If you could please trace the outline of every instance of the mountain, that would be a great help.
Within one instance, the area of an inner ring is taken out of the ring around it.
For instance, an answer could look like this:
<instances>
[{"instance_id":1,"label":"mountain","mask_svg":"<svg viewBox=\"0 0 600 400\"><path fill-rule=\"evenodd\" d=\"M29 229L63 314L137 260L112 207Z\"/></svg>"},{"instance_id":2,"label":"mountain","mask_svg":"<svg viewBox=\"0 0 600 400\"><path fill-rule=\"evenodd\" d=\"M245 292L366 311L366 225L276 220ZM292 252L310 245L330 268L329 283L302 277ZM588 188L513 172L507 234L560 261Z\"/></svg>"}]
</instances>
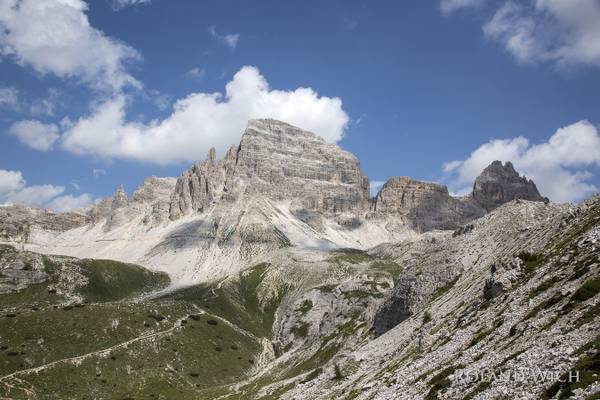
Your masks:
<instances>
[{"instance_id":1,"label":"mountain","mask_svg":"<svg viewBox=\"0 0 600 400\"><path fill-rule=\"evenodd\" d=\"M277 120L250 120L239 144L218 159L214 149L176 178L148 177L129 199L123 187L85 212L61 214L15 206L0 208L0 311L0 396L11 398L69 398L286 399L497 398L588 397L598 392L598 308L600 285L600 196L578 205L554 204L541 196L533 182L519 175L510 162L495 161L482 172L469 195L454 198L444 185L392 176L372 199L368 193L369 183L356 157L314 134ZM458 378L483 368L503 371L537 367L557 373L544 381L467 381ZM560 383L561 374L577 367L583 381Z\"/></svg>"}]
</instances>

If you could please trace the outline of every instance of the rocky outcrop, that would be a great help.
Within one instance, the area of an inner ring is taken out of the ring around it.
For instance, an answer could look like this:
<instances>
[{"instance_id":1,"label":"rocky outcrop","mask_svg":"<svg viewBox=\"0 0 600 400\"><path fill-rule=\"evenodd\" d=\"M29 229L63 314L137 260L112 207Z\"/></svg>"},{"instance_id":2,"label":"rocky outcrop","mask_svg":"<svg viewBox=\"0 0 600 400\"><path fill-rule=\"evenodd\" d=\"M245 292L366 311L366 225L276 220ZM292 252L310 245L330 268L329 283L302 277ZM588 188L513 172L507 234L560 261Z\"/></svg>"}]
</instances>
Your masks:
<instances>
[{"instance_id":1,"label":"rocky outcrop","mask_svg":"<svg viewBox=\"0 0 600 400\"><path fill-rule=\"evenodd\" d=\"M455 198L450 195L446 186L434 183L414 180L408 177L393 177L384 184L372 202L372 211L387 214L392 213L402 215L410 227L418 231L426 231L434 229L455 229L469 221L481 216L486 212L476 204L468 200Z\"/></svg>"},{"instance_id":2,"label":"rocky outcrop","mask_svg":"<svg viewBox=\"0 0 600 400\"><path fill-rule=\"evenodd\" d=\"M488 212L507 202L517 199L536 201L542 201L547 200L542 197L533 181L521 176L514 168L511 162L507 162L503 165L501 161L494 161L487 167L483 171L476 179L474 185L472 195L473 200Z\"/></svg>"},{"instance_id":3,"label":"rocky outcrop","mask_svg":"<svg viewBox=\"0 0 600 400\"><path fill-rule=\"evenodd\" d=\"M534 182L524 177L520 177L510 162L503 165L500 161L493 161L475 181L472 194L462 197L454 197L450 195L446 186L434 183L419 181L406 177L393 177L386 182L373 200L371 208L374 212L381 214L398 214L403 216L408 226L420 232L436 229L456 229L505 203L517 199L536 201L548 201L539 194Z\"/></svg>"},{"instance_id":4,"label":"rocky outcrop","mask_svg":"<svg viewBox=\"0 0 600 400\"><path fill-rule=\"evenodd\" d=\"M250 120L242 138L238 152L233 187L236 192L260 193L274 200L292 200L296 207L327 212L336 212L363 207L369 198L369 186L367 177L362 172L357 158L352 154L341 149L336 145L327 143L319 136L283 122L269 119Z\"/></svg>"},{"instance_id":5,"label":"rocky outcrop","mask_svg":"<svg viewBox=\"0 0 600 400\"><path fill-rule=\"evenodd\" d=\"M363 208L368 200L368 180L361 170L357 157L333 144L328 144L319 136L283 122L270 119L250 120L239 145L230 148L222 160L216 161L216 152L212 148L205 162L196 164L179 178L170 205L170 218L174 220L192 212L202 212L210 204L220 198L233 201L247 195L259 195L277 201L292 201L294 209L336 213L347 210Z\"/></svg>"},{"instance_id":6,"label":"rocky outcrop","mask_svg":"<svg viewBox=\"0 0 600 400\"><path fill-rule=\"evenodd\" d=\"M107 222L107 229L109 229L113 226L118 224L119 217L117 214L118 210L127 206L129 202L128 196L122 184L112 197L103 199L98 202L90 209L89 214L93 223L97 223L106 220Z\"/></svg>"},{"instance_id":7,"label":"rocky outcrop","mask_svg":"<svg viewBox=\"0 0 600 400\"><path fill-rule=\"evenodd\" d=\"M211 148L204 163L196 162L191 169L185 171L178 179L172 196L170 201L169 216L174 221L182 216L195 212L201 212L223 193L226 176L232 173L235 163L235 159L237 151L237 146L230 148L223 160L217 162L215 149Z\"/></svg>"},{"instance_id":8,"label":"rocky outcrop","mask_svg":"<svg viewBox=\"0 0 600 400\"><path fill-rule=\"evenodd\" d=\"M49 210L34 209L18 205L0 207L0 239L10 241L23 241L27 240L32 227L38 227L45 230L60 232L75 228L86 224L90 220L85 214L76 212L59 213L55 213Z\"/></svg>"},{"instance_id":9,"label":"rocky outcrop","mask_svg":"<svg viewBox=\"0 0 600 400\"><path fill-rule=\"evenodd\" d=\"M147 211L143 219L144 224L155 225L167 221L169 216L170 202L176 183L176 179L169 177L155 177L153 176L146 179L142 185L134 192L131 203L135 206L145 207L149 207L151 211Z\"/></svg>"}]
</instances>

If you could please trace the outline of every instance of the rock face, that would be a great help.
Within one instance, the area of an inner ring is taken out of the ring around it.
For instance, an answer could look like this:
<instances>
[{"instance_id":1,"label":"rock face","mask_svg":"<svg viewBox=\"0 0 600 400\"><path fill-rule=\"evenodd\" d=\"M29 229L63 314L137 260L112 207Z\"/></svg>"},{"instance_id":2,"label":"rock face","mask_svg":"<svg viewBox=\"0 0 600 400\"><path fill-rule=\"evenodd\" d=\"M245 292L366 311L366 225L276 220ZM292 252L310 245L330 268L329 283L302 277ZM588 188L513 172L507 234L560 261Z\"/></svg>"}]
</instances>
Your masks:
<instances>
[{"instance_id":1,"label":"rock face","mask_svg":"<svg viewBox=\"0 0 600 400\"><path fill-rule=\"evenodd\" d=\"M93 223L97 223L102 221L106 221L105 230L110 230L127 222L137 217L142 217L143 224L151 224L155 225L168 219L170 200L175 187L176 178L161 178L152 176L146 179L143 183L134 193L130 200L122 184L112 197L103 199L94 205L88 213Z\"/></svg>"},{"instance_id":2,"label":"rock face","mask_svg":"<svg viewBox=\"0 0 600 400\"><path fill-rule=\"evenodd\" d=\"M474 184L472 196L475 201L488 212L507 202L517 199L536 201L542 201L546 200L540 194L534 182L525 177L521 177L514 168L511 162L507 162L503 165L501 161L493 161L477 178Z\"/></svg>"},{"instance_id":3,"label":"rock face","mask_svg":"<svg viewBox=\"0 0 600 400\"><path fill-rule=\"evenodd\" d=\"M454 229L473 219L480 217L486 212L477 205L469 200L455 198L450 196L447 187L439 184L414 180L408 177L393 177L385 183L373 201L372 210L379 213L393 213L403 215L411 228L420 231L426 231L434 229Z\"/></svg>"},{"instance_id":4,"label":"rock face","mask_svg":"<svg viewBox=\"0 0 600 400\"><path fill-rule=\"evenodd\" d=\"M220 198L232 201L246 195L260 195L273 200L291 200L295 208L335 213L364 207L368 200L368 180L361 170L356 157L312 133L279 121L268 119L250 120L239 145L229 149L223 160L217 161L215 152L212 148L205 162L196 164L179 178L170 205L170 218L174 220L193 212L201 212L212 202Z\"/></svg>"},{"instance_id":5,"label":"rock face","mask_svg":"<svg viewBox=\"0 0 600 400\"><path fill-rule=\"evenodd\" d=\"M166 178L153 176L146 179L142 185L133 193L131 205L142 207L150 207L151 211L147 212L143 219L144 224L156 225L168 220L170 206L170 202L176 183L176 179L168 177Z\"/></svg>"},{"instance_id":6,"label":"rock face","mask_svg":"<svg viewBox=\"0 0 600 400\"><path fill-rule=\"evenodd\" d=\"M279 121L267 119L250 121L240 143L234 177L234 190L250 193L261 193L275 200L295 200L300 208L329 212L339 212L364 206L369 198L369 185L368 180L361 170L357 158L352 154L341 149L335 145L326 143L323 139L312 133Z\"/></svg>"},{"instance_id":7,"label":"rock face","mask_svg":"<svg viewBox=\"0 0 600 400\"><path fill-rule=\"evenodd\" d=\"M171 220L175 220L184 215L196 212L201 212L223 193L226 176L230 175L235 165L237 146L233 146L229 150L223 160L217 162L215 149L211 148L204 163L196 162L191 169L187 170L178 178L175 189L170 201L169 216Z\"/></svg>"},{"instance_id":8,"label":"rock face","mask_svg":"<svg viewBox=\"0 0 600 400\"><path fill-rule=\"evenodd\" d=\"M392 213L402 215L410 227L421 232L436 229L456 229L469 222L484 215L503 204L516 199L535 201L548 201L539 194L534 182L518 175L510 161L503 165L500 161L493 161L475 181L472 194L458 198L450 195L446 186L439 184L414 180L408 177L393 177L386 182L373 200L371 208L376 214L383 215Z\"/></svg>"},{"instance_id":9,"label":"rock face","mask_svg":"<svg viewBox=\"0 0 600 400\"><path fill-rule=\"evenodd\" d=\"M36 226L42 229L58 232L64 231L84 225L89 222L89 218L83 213L71 212L57 214L51 211L38 209L33 209L22 206L7 206L5 207L0 207L0 239L4 240L17 241L27 240L32 227Z\"/></svg>"}]
</instances>

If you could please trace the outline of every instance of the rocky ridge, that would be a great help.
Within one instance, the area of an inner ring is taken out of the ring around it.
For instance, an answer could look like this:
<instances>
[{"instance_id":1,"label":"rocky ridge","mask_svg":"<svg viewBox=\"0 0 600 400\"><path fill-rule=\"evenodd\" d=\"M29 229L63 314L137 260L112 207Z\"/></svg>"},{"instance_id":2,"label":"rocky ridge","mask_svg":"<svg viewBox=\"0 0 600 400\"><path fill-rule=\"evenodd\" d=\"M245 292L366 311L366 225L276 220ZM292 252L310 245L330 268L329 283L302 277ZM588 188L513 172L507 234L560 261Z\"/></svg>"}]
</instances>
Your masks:
<instances>
[{"instance_id":1,"label":"rocky ridge","mask_svg":"<svg viewBox=\"0 0 600 400\"><path fill-rule=\"evenodd\" d=\"M139 396L190 399L401 399L594 398L600 391L597 342L600 263L600 196L579 205L552 204L543 200L532 182L519 176L511 165L494 162L477 181L472 194L456 199L441 185L400 177L390 179L369 205L365 190L368 185L355 157L297 128L272 120L251 121L240 143L218 161L214 151L178 178L150 178L129 198L122 187L86 214L56 215L36 210L4 208L8 221L20 221L24 229L6 230L3 240L19 247L0 246L0 310L7 322L0 325L0 397L41 398L50 391L60 397L129 398ZM487 368L501 370L538 367L561 374L577 368L585 378L581 384L560 383L555 375L543 382L463 381L464 371ZM164 276L133 265L104 260L83 260L47 254L63 254L134 262L169 274L172 285L165 289Z\"/></svg>"},{"instance_id":2,"label":"rocky ridge","mask_svg":"<svg viewBox=\"0 0 600 400\"><path fill-rule=\"evenodd\" d=\"M548 199L541 196L534 182L525 177L521 177L514 167L511 162L507 162L503 165L500 161L495 161L488 165L483 171L475 180L472 195L474 201L488 212L507 202L518 199L537 201L548 201Z\"/></svg>"},{"instance_id":3,"label":"rocky ridge","mask_svg":"<svg viewBox=\"0 0 600 400\"><path fill-rule=\"evenodd\" d=\"M426 231L455 229L485 214L485 206L520 197L538 201L534 184L521 178L511 166L495 166L479 178L473 195L460 198L452 197L445 186L404 177L392 177L370 202L368 192L369 183L355 156L309 132L276 120L250 120L239 145L231 147L220 161L212 148L204 161L196 163L178 178L148 178L130 198L121 186L112 197L101 200L80 217L78 225L66 224L55 230L49 230L31 210L27 237L6 231L5 242L24 242L26 248L36 251L80 257L116 258L120 261L138 263L169 273L175 281L193 281L223 277L248 265L255 258L284 246L316 248L351 248L366 249L381 243L409 238ZM13 214L10 208L3 212Z\"/></svg>"}]
</instances>

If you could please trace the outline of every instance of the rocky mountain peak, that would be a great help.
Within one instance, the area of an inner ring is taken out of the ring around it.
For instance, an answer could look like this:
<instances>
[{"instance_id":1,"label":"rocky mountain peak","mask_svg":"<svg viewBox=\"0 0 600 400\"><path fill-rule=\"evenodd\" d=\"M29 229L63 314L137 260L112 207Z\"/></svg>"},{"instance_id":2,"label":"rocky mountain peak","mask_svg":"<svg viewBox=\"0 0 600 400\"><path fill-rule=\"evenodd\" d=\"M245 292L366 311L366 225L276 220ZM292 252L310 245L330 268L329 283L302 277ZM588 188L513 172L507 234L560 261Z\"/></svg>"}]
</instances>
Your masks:
<instances>
[{"instance_id":1,"label":"rocky mountain peak","mask_svg":"<svg viewBox=\"0 0 600 400\"><path fill-rule=\"evenodd\" d=\"M129 201L128 198L127 194L123 185L120 185L117 190L113 196L112 203L113 208L116 208L121 207L127 205L128 201Z\"/></svg>"},{"instance_id":2,"label":"rocky mountain peak","mask_svg":"<svg viewBox=\"0 0 600 400\"><path fill-rule=\"evenodd\" d=\"M151 204L158 201L165 202L169 201L175 186L176 178L166 177L158 177L152 176L147 178L146 178L142 185L135 191L132 197L133 202Z\"/></svg>"},{"instance_id":3,"label":"rocky mountain peak","mask_svg":"<svg viewBox=\"0 0 600 400\"><path fill-rule=\"evenodd\" d=\"M171 202L170 218L175 219L192 212L201 212L209 204L225 194L229 201L246 195L261 196L278 201L288 200L294 202L295 207L330 212L335 212L362 207L368 200L368 180L361 170L357 157L333 144L327 143L317 135L286 123L271 119L250 120L238 146L232 146L221 161L217 161L215 149L211 149L204 163L197 163L179 178Z\"/></svg>"},{"instance_id":4,"label":"rocky mountain peak","mask_svg":"<svg viewBox=\"0 0 600 400\"><path fill-rule=\"evenodd\" d=\"M368 199L368 180L361 170L358 160L355 156L333 144L326 143L320 136L283 122L271 119L250 120L239 147L235 172L236 183L239 189L247 193L262 193L273 200L293 200L301 208L331 212L336 212L363 206Z\"/></svg>"},{"instance_id":5,"label":"rocky mountain peak","mask_svg":"<svg viewBox=\"0 0 600 400\"><path fill-rule=\"evenodd\" d=\"M419 231L426 231L434 229L453 229L467 222L484 214L484 210L471 202L455 198L450 195L446 186L440 184L415 180L409 177L391 177L383 186L373 200L371 209L378 215L384 217L389 214L396 214L402 216L408 226Z\"/></svg>"},{"instance_id":6,"label":"rocky mountain peak","mask_svg":"<svg viewBox=\"0 0 600 400\"><path fill-rule=\"evenodd\" d=\"M533 181L519 175L510 161L504 164L500 161L496 160L483 170L483 171L476 179L473 188L472 197L479 205L488 211L490 211L507 202L517 199L536 201L544 201Z\"/></svg>"},{"instance_id":7,"label":"rocky mountain peak","mask_svg":"<svg viewBox=\"0 0 600 400\"><path fill-rule=\"evenodd\" d=\"M429 182L418 181L408 177L392 177L382 187L373 201L371 209L380 215L392 213L401 215L409 226L416 230L423 231L435 229L453 229L481 216L503 204L516 199L539 201L545 200L539 193L533 181L519 175L511 162L494 161L487 167L483 171L475 182L472 194L466 197L456 198L450 195L446 186Z\"/></svg>"}]
</instances>

